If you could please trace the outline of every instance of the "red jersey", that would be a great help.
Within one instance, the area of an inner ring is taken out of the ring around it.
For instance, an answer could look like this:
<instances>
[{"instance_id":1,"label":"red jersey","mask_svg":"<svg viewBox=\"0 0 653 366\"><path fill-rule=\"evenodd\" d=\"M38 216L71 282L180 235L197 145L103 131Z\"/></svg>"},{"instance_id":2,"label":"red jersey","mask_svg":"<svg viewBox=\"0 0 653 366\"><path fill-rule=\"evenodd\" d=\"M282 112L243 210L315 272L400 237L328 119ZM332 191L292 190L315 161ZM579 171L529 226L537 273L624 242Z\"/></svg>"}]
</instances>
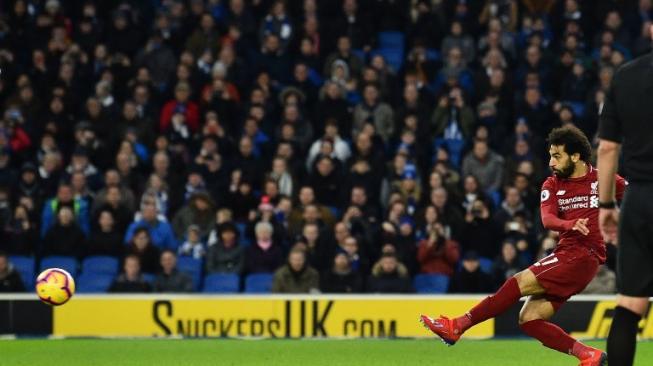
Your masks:
<instances>
[{"instance_id":1,"label":"red jersey","mask_svg":"<svg viewBox=\"0 0 653 366\"><path fill-rule=\"evenodd\" d=\"M598 206L599 201L598 190L598 171L589 164L589 171L584 177L562 179L554 175L550 176L543 184L541 194L541 214L543 225L547 229L559 232L560 236L556 250L570 248L574 246L584 246L595 251L602 264L606 257L605 245L599 229L598 215L599 211ZM577 219L588 218L587 226L590 232L586 236L572 229ZM616 196L618 200L622 199L627 183L623 177L616 175Z\"/></svg>"}]
</instances>

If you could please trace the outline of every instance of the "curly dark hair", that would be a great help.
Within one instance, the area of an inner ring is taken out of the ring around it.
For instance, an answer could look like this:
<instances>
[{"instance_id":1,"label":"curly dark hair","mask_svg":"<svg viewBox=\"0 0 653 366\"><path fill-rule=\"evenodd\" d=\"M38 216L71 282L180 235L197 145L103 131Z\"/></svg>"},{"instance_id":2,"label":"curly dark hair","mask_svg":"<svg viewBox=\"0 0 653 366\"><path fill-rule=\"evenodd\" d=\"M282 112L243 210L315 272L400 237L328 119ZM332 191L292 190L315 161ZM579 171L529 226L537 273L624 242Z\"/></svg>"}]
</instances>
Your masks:
<instances>
[{"instance_id":1,"label":"curly dark hair","mask_svg":"<svg viewBox=\"0 0 653 366\"><path fill-rule=\"evenodd\" d=\"M586 162L590 160L592 151L591 145L585 134L578 128L572 125L567 125L562 127L553 129L550 133L547 140L550 145L560 146L564 146L565 152L571 155L578 153L581 160Z\"/></svg>"}]
</instances>

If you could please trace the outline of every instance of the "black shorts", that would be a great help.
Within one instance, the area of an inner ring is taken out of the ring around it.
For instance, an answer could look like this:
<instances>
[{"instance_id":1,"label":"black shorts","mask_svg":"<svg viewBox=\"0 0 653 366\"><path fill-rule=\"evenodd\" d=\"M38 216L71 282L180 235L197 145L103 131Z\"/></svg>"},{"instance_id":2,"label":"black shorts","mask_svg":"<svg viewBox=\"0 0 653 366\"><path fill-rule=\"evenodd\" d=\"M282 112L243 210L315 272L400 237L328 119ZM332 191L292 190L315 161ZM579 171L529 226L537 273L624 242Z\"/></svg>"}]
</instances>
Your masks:
<instances>
[{"instance_id":1,"label":"black shorts","mask_svg":"<svg viewBox=\"0 0 653 366\"><path fill-rule=\"evenodd\" d=\"M632 183L627 188L621 208L619 231L619 242L617 258L617 287L620 294L636 297L648 297L653 296L653 183Z\"/></svg>"}]
</instances>

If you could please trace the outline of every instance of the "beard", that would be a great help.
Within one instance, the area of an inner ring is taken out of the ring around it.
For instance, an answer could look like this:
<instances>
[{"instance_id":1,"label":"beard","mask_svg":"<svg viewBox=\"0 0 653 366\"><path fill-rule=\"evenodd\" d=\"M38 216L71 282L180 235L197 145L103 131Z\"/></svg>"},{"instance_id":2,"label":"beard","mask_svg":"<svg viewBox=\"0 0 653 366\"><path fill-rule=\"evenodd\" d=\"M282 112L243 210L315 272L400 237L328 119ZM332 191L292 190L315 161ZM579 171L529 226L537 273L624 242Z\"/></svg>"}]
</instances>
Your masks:
<instances>
[{"instance_id":1,"label":"beard","mask_svg":"<svg viewBox=\"0 0 653 366\"><path fill-rule=\"evenodd\" d=\"M569 178L573 173L575 169L575 165L570 161L569 160L568 164L560 169L553 169L554 174L558 177L564 179Z\"/></svg>"}]
</instances>

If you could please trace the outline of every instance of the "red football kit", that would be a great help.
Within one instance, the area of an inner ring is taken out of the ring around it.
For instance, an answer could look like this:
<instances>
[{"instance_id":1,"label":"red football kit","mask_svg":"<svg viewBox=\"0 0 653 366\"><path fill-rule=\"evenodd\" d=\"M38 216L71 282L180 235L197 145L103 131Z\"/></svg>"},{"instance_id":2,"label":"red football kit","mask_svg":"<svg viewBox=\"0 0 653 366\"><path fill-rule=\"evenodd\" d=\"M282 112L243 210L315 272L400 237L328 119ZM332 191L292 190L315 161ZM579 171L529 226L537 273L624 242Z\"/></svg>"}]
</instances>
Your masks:
<instances>
[{"instance_id":1,"label":"red football kit","mask_svg":"<svg viewBox=\"0 0 653 366\"><path fill-rule=\"evenodd\" d=\"M528 267L536 276L540 285L546 289L546 299L554 304L556 309L572 296L582 291L593 278L598 270L599 265L605 262L606 256L606 248L599 229L598 216L599 212L598 183L597 169L588 164L588 172L584 177L561 179L554 175L548 178L543 184L541 194L541 214L543 225L547 229L559 232L559 241L553 253ZM621 176L617 175L616 180L616 199L621 200L627 183ZM586 218L589 235L584 235L573 229L576 220Z\"/></svg>"}]
</instances>

